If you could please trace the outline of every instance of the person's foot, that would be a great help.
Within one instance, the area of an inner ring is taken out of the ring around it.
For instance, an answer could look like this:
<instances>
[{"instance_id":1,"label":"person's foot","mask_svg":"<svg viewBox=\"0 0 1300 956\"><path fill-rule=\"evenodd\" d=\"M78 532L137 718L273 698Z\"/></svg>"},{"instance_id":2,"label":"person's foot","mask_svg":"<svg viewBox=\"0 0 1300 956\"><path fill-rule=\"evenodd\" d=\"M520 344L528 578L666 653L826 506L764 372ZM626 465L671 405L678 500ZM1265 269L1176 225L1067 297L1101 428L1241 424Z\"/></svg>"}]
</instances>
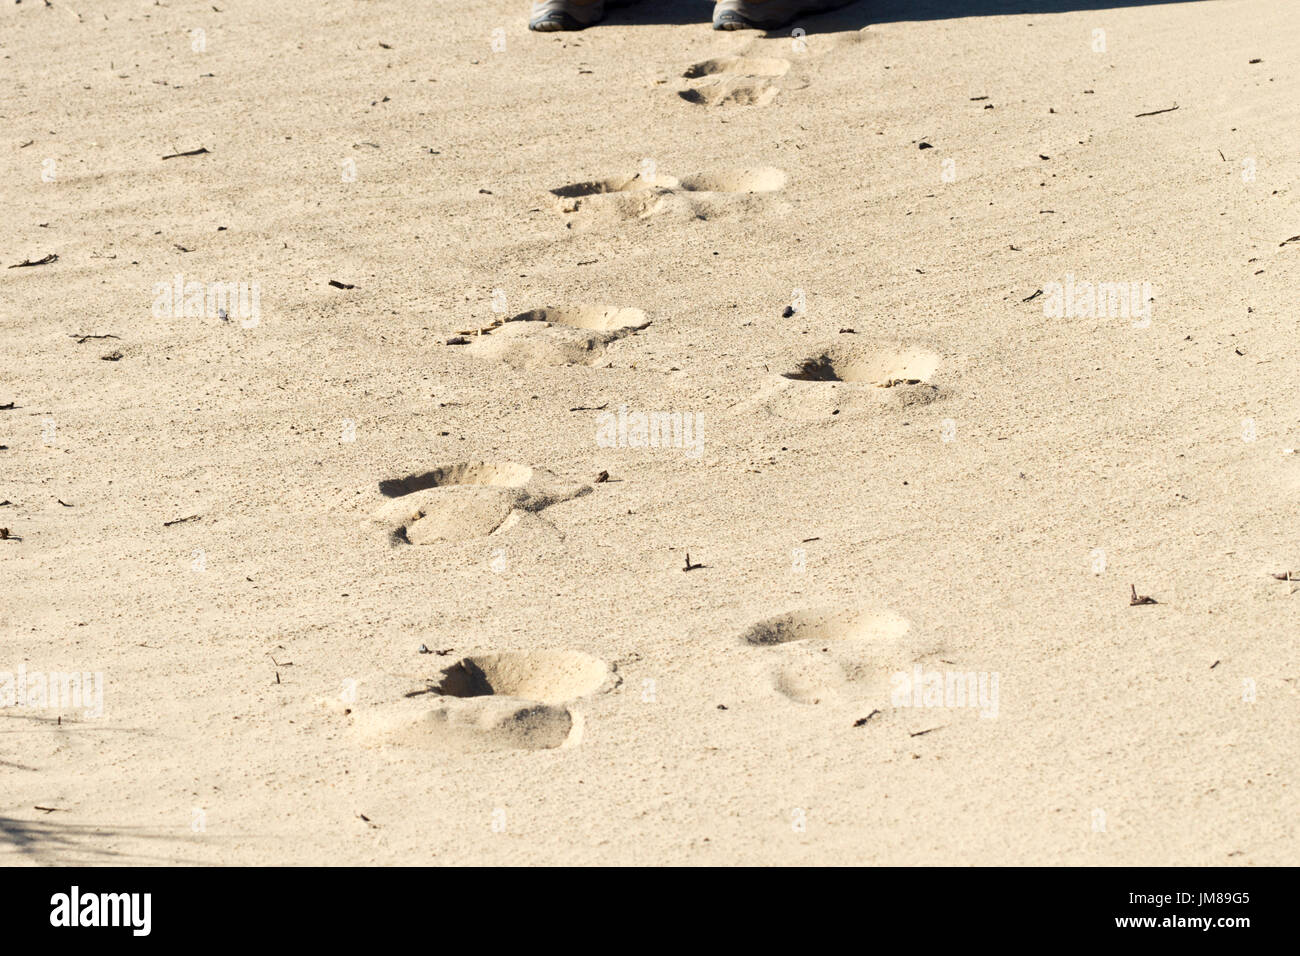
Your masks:
<instances>
[{"instance_id":1,"label":"person's foot","mask_svg":"<svg viewBox=\"0 0 1300 956\"><path fill-rule=\"evenodd\" d=\"M800 15L822 12L846 5L851 0L717 0L713 16L713 28L717 30L771 29L785 25Z\"/></svg>"},{"instance_id":2,"label":"person's foot","mask_svg":"<svg viewBox=\"0 0 1300 956\"><path fill-rule=\"evenodd\" d=\"M579 30L596 23L604 17L605 9L604 0L534 0L528 29L541 32L552 32L564 30Z\"/></svg>"}]
</instances>

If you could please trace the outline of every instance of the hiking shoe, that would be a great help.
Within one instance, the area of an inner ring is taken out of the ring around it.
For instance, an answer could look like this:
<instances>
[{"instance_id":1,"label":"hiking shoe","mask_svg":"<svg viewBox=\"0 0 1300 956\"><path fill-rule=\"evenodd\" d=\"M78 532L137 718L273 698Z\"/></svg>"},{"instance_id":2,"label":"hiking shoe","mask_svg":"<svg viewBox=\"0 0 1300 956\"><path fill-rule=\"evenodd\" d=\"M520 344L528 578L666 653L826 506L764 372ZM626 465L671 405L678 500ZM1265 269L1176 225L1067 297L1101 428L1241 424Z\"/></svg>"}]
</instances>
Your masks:
<instances>
[{"instance_id":1,"label":"hiking shoe","mask_svg":"<svg viewBox=\"0 0 1300 956\"><path fill-rule=\"evenodd\" d=\"M538 0L533 3L529 25L530 30L542 32L553 32L565 30L579 30L596 23L604 17L605 11L604 0Z\"/></svg>"}]
</instances>

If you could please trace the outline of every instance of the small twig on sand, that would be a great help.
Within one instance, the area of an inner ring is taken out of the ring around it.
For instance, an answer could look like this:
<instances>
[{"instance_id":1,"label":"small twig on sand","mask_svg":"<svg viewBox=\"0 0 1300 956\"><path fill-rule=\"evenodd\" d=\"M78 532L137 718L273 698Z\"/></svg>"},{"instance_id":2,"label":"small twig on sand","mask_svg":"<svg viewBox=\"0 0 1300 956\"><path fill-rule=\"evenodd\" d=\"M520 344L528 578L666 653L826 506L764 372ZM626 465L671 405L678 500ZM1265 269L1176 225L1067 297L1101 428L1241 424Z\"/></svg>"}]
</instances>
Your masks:
<instances>
[{"instance_id":1,"label":"small twig on sand","mask_svg":"<svg viewBox=\"0 0 1300 956\"><path fill-rule=\"evenodd\" d=\"M10 269L15 268L40 266L58 261L59 255L52 253L38 260L26 260L9 266Z\"/></svg>"},{"instance_id":2,"label":"small twig on sand","mask_svg":"<svg viewBox=\"0 0 1300 956\"><path fill-rule=\"evenodd\" d=\"M162 156L162 160L167 160L172 158L176 158L192 156L211 153L206 147L200 147L192 150L182 151Z\"/></svg>"},{"instance_id":3,"label":"small twig on sand","mask_svg":"<svg viewBox=\"0 0 1300 956\"><path fill-rule=\"evenodd\" d=\"M1131 595L1130 606L1149 605L1153 605L1158 603L1155 599L1149 596L1139 596L1136 591L1135 586L1131 584Z\"/></svg>"}]
</instances>

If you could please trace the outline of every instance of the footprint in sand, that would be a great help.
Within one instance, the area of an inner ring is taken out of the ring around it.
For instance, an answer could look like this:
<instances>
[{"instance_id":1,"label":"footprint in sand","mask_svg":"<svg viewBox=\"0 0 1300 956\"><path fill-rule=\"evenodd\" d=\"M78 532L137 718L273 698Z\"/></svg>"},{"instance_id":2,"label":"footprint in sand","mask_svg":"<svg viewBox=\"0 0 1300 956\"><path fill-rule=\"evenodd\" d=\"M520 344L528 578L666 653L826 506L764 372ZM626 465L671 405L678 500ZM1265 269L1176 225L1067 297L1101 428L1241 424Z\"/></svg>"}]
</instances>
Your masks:
<instances>
[{"instance_id":1,"label":"footprint in sand","mask_svg":"<svg viewBox=\"0 0 1300 956\"><path fill-rule=\"evenodd\" d=\"M514 367L525 368L561 365L592 364L611 343L648 327L650 323L640 309L577 305L530 310L483 329L472 340L467 352L477 358L501 361Z\"/></svg>"},{"instance_id":2,"label":"footprint in sand","mask_svg":"<svg viewBox=\"0 0 1300 956\"><path fill-rule=\"evenodd\" d=\"M773 377L745 407L760 407L777 416L804 419L820 419L834 414L853 413L888 407L905 408L929 404L950 395L950 387L939 375L943 358L928 349L904 346L876 347L865 345L835 343L810 355L787 370Z\"/></svg>"},{"instance_id":3,"label":"footprint in sand","mask_svg":"<svg viewBox=\"0 0 1300 956\"><path fill-rule=\"evenodd\" d=\"M467 753L511 749L537 750L576 746L582 739L583 716L570 705L578 699L610 690L620 682L612 667L596 657L570 650L489 653L466 657L445 668L437 680L427 681L425 687L407 692L401 702L381 705L370 710L358 706L352 714L354 729L364 740L399 751L413 750Z\"/></svg>"},{"instance_id":4,"label":"footprint in sand","mask_svg":"<svg viewBox=\"0 0 1300 956\"><path fill-rule=\"evenodd\" d=\"M709 219L752 209L786 185L786 175L782 170L771 167L751 167L698 173L680 179L657 174L651 179L641 174L577 183L553 189L556 210L566 219L566 227L580 231L613 226L623 222L664 215L686 220Z\"/></svg>"},{"instance_id":5,"label":"footprint in sand","mask_svg":"<svg viewBox=\"0 0 1300 956\"><path fill-rule=\"evenodd\" d=\"M550 506L591 492L591 485L565 482L550 472L512 463L462 462L379 482L380 493L389 500L374 512L370 522L386 529L393 543L422 545L459 541L503 533Z\"/></svg>"},{"instance_id":6,"label":"footprint in sand","mask_svg":"<svg viewBox=\"0 0 1300 956\"><path fill-rule=\"evenodd\" d=\"M742 634L741 641L750 646L775 649L779 659L774 665L759 665L777 691L792 701L806 704L818 704L846 696L878 698L888 694L892 674L908 666L917 656L917 649L906 639L910 623L885 607L822 607L789 612L757 623Z\"/></svg>"},{"instance_id":7,"label":"footprint in sand","mask_svg":"<svg viewBox=\"0 0 1300 956\"><path fill-rule=\"evenodd\" d=\"M781 90L771 80L782 77L790 68L790 61L780 58L766 57L731 56L702 61L691 66L683 74L686 79L698 81L678 92L681 98L698 105L709 106L764 106L771 102Z\"/></svg>"}]
</instances>

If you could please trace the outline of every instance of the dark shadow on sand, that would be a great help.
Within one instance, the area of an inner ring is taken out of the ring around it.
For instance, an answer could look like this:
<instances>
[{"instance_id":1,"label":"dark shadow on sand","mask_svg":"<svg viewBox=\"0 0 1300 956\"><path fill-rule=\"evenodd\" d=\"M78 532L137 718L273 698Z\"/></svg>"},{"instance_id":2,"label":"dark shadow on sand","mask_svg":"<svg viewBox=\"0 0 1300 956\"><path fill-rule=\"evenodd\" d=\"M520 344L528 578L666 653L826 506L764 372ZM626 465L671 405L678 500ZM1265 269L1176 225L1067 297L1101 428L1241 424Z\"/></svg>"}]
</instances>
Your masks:
<instances>
[{"instance_id":1,"label":"dark shadow on sand","mask_svg":"<svg viewBox=\"0 0 1300 956\"><path fill-rule=\"evenodd\" d=\"M47 819L23 820L0 815L0 865L11 865L21 862L49 865L137 865L141 864L194 865L199 861L171 855L145 854L119 851L106 845L126 839L165 841L174 846L177 841L174 835L137 827L92 826L60 821L52 812Z\"/></svg>"},{"instance_id":2,"label":"dark shadow on sand","mask_svg":"<svg viewBox=\"0 0 1300 956\"><path fill-rule=\"evenodd\" d=\"M766 32L766 37L787 36L792 28L801 27L808 35L859 30L874 23L990 16L1051 14L1163 5L1188 0L859 0L837 10L800 17L786 27ZM605 25L628 26L659 24L707 24L711 21L712 3L701 0L633 0L625 5L612 7L603 21L590 29L598 30ZM764 31L746 31L753 36Z\"/></svg>"}]
</instances>

